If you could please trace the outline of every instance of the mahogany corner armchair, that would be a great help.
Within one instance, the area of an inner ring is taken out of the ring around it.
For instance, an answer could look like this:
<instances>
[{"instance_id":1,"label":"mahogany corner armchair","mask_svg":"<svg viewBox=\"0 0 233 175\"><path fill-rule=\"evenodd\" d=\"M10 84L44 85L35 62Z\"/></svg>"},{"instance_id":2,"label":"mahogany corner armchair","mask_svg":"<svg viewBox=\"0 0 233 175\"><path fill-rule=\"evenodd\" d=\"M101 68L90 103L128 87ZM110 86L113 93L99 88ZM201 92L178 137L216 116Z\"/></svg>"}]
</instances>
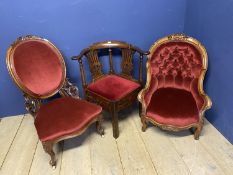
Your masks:
<instances>
[{"instance_id":1,"label":"mahogany corner armchair","mask_svg":"<svg viewBox=\"0 0 233 175\"><path fill-rule=\"evenodd\" d=\"M150 49L150 54L148 55L147 68L147 80L146 87L139 93L138 98L142 105L141 120L143 125L142 127L142 131L146 130L148 122L167 130L177 131L185 129L193 129L194 133L194 138L198 139L203 126L203 119L205 111L211 107L212 103L209 97L204 93L203 84L204 77L207 70L207 54L205 49L200 42L193 38L180 34L175 34L163 38L154 43Z\"/></svg>"},{"instance_id":2,"label":"mahogany corner armchair","mask_svg":"<svg viewBox=\"0 0 233 175\"><path fill-rule=\"evenodd\" d=\"M7 52L7 66L10 74L15 82L22 91L24 95L26 109L34 118L34 123L39 139L42 143L44 149L51 157L50 163L55 169L56 163L56 158L53 149L54 144L60 141L80 135L87 129L89 125L95 122L99 134L103 135L104 131L101 127L102 108L99 106L86 101L79 98L78 89L66 79L66 72L65 63L60 52L52 43L45 39L35 36L25 36L17 39L9 48ZM51 101L47 103L43 103L43 99L46 99L56 94L59 93L62 97Z\"/></svg>"},{"instance_id":3,"label":"mahogany corner armchair","mask_svg":"<svg viewBox=\"0 0 233 175\"><path fill-rule=\"evenodd\" d=\"M78 60L80 67L80 69L85 98L89 101L94 102L102 106L105 110L110 112L112 117L113 137L117 139L119 135L118 118L118 113L119 111L128 107L134 103L137 99L137 96L142 87L143 82L142 73L143 60L144 56L148 54L137 47L131 45L127 43L119 41L107 41L93 44L87 48L81 51L81 53L77 56L72 57L73 60ZM120 50L122 59L121 66L121 73L118 75L115 73L113 63L114 50ZM102 65L100 61L100 53L106 51L109 58L109 65L110 67L108 75L103 74L102 69ZM135 80L132 76L133 62L133 57L137 52L140 58L139 73L139 80ZM87 85L85 78L83 65L82 60L83 57L87 58L93 79L91 83Z\"/></svg>"}]
</instances>

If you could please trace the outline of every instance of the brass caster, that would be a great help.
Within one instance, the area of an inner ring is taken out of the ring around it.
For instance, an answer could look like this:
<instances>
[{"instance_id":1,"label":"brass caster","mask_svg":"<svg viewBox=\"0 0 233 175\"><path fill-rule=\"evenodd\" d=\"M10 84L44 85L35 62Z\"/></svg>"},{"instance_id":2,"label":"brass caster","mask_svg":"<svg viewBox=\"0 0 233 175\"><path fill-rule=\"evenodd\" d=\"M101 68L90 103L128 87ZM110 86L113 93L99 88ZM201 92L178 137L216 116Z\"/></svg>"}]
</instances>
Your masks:
<instances>
[{"instance_id":1,"label":"brass caster","mask_svg":"<svg viewBox=\"0 0 233 175\"><path fill-rule=\"evenodd\" d=\"M56 168L56 166L52 166L52 169L55 170Z\"/></svg>"},{"instance_id":2,"label":"brass caster","mask_svg":"<svg viewBox=\"0 0 233 175\"><path fill-rule=\"evenodd\" d=\"M50 160L49 164L51 165L53 170L56 169L56 161L54 161Z\"/></svg>"},{"instance_id":3,"label":"brass caster","mask_svg":"<svg viewBox=\"0 0 233 175\"><path fill-rule=\"evenodd\" d=\"M98 133L102 136L100 137L104 137L104 129L103 128L99 128Z\"/></svg>"}]
</instances>

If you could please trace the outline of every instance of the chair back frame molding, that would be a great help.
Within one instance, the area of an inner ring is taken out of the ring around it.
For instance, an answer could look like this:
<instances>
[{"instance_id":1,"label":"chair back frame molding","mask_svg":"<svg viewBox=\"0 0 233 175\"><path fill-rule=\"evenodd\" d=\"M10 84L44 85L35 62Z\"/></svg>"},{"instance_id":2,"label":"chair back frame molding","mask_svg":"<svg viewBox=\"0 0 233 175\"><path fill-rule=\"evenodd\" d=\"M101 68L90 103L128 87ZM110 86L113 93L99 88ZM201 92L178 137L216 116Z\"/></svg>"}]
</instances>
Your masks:
<instances>
[{"instance_id":1,"label":"chair back frame molding","mask_svg":"<svg viewBox=\"0 0 233 175\"><path fill-rule=\"evenodd\" d=\"M164 130L177 131L193 128L196 129L194 133L195 140L196 139L198 139L202 128L204 120L203 121L205 111L211 108L212 104L212 102L210 98L206 94L203 89L203 83L206 71L207 71L208 63L208 56L206 50L202 44L197 40L184 34L179 33L177 34L173 34L162 38L157 41L153 44L149 50L149 52L148 59L146 64L147 72L147 79L146 83L145 88L140 91L138 95L138 99L142 106L141 114L140 115L142 123L142 131L145 131L147 127L148 122L150 122L156 126L158 126ZM200 75L198 79L198 91L204 100L204 104L202 108L199 113L199 122L184 126L177 126L158 123L158 122L146 116L147 110L145 101L144 96L148 91L150 87L151 83L152 76L151 73L151 67L150 62L153 54L157 48L163 44L170 42L184 42L188 43L192 45L198 50L201 55L202 59L202 67Z\"/></svg>"},{"instance_id":2,"label":"chair back frame molding","mask_svg":"<svg viewBox=\"0 0 233 175\"><path fill-rule=\"evenodd\" d=\"M52 43L48 40L38 36L31 35L27 35L27 36L17 38L17 40L9 47L7 51L6 62L8 70L9 73L16 84L21 90L23 94L25 101L25 106L27 111L35 118L43 99L46 99L58 93L63 97L68 96L79 99L80 97L78 88L71 83L66 76L66 68L64 60L62 55L58 48ZM39 95L33 93L26 88L23 84L18 81L17 77L12 70L12 57L15 49L17 45L24 41L29 41L32 40L37 40L42 41L52 46L56 51L59 55L59 58L62 64L63 73L62 80L58 88L56 89L48 95L44 96L37 96Z\"/></svg>"},{"instance_id":3,"label":"chair back frame molding","mask_svg":"<svg viewBox=\"0 0 233 175\"><path fill-rule=\"evenodd\" d=\"M59 92L59 91L63 86L65 84L66 70L66 66L62 55L58 48L52 43L48 40L44 38L38 36L30 35L26 35L28 36L20 37L9 47L7 51L6 62L8 70L8 71L13 79L17 85L24 93L29 95L32 97L40 99L45 99L50 97L54 95ZM42 41L49 45L50 46L52 46L56 51L59 56L59 59L62 64L63 75L62 76L62 80L60 84L57 89L54 90L54 91L47 95L44 95L40 96L32 92L19 81L16 75L12 69L12 60L14 52L18 44L22 43L25 41L34 41Z\"/></svg>"},{"instance_id":4,"label":"chair back frame molding","mask_svg":"<svg viewBox=\"0 0 233 175\"><path fill-rule=\"evenodd\" d=\"M66 76L66 68L65 63L63 57L61 53L51 42L46 39L39 37L40 36L26 35L28 36L20 37L9 47L7 51L6 62L8 70L12 78L16 84L23 93L23 94L25 101L25 105L26 109L34 118L36 121L37 113L40 109L42 102L42 100L50 97L58 93L63 97L70 97L78 99L80 99L78 88L71 83ZM36 41L40 41L52 47L58 53L62 68L63 73L62 76L62 80L57 89L56 89L48 95L44 95L40 96L33 93L26 88L17 78L17 77L12 70L12 59L14 52L14 51L18 44L25 41ZM87 124L87 125L80 130L78 131L73 132L72 134L68 134L58 137L54 139L50 139L46 141L41 141L43 146L44 151L50 155L51 159L49 163L54 169L56 166L56 159L55 154L53 150L53 146L60 141L78 136L82 134L91 124L96 123L96 127L97 131L100 135L104 135L104 131L101 125L102 121L102 111L101 113L96 115L95 118L91 119Z\"/></svg>"},{"instance_id":5,"label":"chair back frame molding","mask_svg":"<svg viewBox=\"0 0 233 175\"><path fill-rule=\"evenodd\" d=\"M84 93L85 98L89 101L94 102L102 106L106 110L110 112L112 116L113 135L116 139L119 135L118 123L118 119L117 112L130 106L137 98L137 96L143 85L143 78L142 74L143 68L143 60L144 56L150 53L143 51L139 48L125 42L119 41L112 41L107 41L95 43L88 47L82 50L78 56L74 56L70 59L79 61L82 82ZM137 83L141 86L135 90L119 100L113 101L102 96L88 89L88 85L85 79L84 69L83 67L82 58L85 56L88 60L93 79L92 78L92 83L100 79L105 77L102 71L102 66L99 57L98 52L103 49L107 49L108 53L110 70L107 75L114 75L115 73L113 66L113 49L120 49L122 58L121 67L121 72L118 76ZM133 79L132 75L133 63L133 56L136 52L140 55L139 76L139 80Z\"/></svg>"}]
</instances>

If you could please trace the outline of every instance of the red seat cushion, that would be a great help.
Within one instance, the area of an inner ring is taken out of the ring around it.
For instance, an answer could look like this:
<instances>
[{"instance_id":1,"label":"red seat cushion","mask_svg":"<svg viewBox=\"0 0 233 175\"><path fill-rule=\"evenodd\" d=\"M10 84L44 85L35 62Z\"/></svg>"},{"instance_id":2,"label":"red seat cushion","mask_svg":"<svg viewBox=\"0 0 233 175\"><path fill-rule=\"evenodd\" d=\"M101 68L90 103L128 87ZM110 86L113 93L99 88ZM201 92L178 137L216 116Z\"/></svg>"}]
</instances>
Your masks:
<instances>
[{"instance_id":1,"label":"red seat cushion","mask_svg":"<svg viewBox=\"0 0 233 175\"><path fill-rule=\"evenodd\" d=\"M171 125L180 127L189 125L195 123L199 121L198 109L195 101L192 95L189 91L179 89L169 88L161 88L154 92L153 96L147 109L147 116L152 119L161 124Z\"/></svg>"},{"instance_id":2,"label":"red seat cushion","mask_svg":"<svg viewBox=\"0 0 233 175\"><path fill-rule=\"evenodd\" d=\"M99 114L101 113L102 109L101 107L92 103L88 102L84 100L75 99L71 97L65 97L63 98L59 98L52 101L47 104L41 106L40 110L37 114L35 121L35 125L40 141L46 141L51 140L74 133L80 131Z\"/></svg>"},{"instance_id":3,"label":"red seat cushion","mask_svg":"<svg viewBox=\"0 0 233 175\"><path fill-rule=\"evenodd\" d=\"M100 79L95 82L90 84L88 87L89 90L94 92L110 100L115 101L122 99L124 97L135 90L140 87L140 84L115 75L109 75L102 78Z\"/></svg>"}]
</instances>

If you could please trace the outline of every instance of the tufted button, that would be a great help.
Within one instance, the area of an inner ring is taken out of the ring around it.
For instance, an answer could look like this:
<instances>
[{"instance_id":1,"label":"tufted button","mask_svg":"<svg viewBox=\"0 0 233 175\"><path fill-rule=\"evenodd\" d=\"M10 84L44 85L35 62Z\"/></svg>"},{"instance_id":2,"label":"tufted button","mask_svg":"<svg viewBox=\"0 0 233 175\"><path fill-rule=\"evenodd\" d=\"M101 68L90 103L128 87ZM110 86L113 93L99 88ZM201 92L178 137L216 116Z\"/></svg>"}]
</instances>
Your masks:
<instances>
[{"instance_id":1,"label":"tufted button","mask_svg":"<svg viewBox=\"0 0 233 175\"><path fill-rule=\"evenodd\" d=\"M181 43L177 42L175 43L171 43L163 44L157 48L154 54L151 59L153 64L154 68L153 67L152 74L153 74L157 77L158 77L159 86L170 86L172 82L179 86L187 88L190 86L190 80L192 80L200 75L200 72L202 68L202 65L201 56L196 49L196 48L187 43Z\"/></svg>"},{"instance_id":2,"label":"tufted button","mask_svg":"<svg viewBox=\"0 0 233 175\"><path fill-rule=\"evenodd\" d=\"M187 48L185 49L184 50L184 54L187 55L189 54L189 49Z\"/></svg>"}]
</instances>

